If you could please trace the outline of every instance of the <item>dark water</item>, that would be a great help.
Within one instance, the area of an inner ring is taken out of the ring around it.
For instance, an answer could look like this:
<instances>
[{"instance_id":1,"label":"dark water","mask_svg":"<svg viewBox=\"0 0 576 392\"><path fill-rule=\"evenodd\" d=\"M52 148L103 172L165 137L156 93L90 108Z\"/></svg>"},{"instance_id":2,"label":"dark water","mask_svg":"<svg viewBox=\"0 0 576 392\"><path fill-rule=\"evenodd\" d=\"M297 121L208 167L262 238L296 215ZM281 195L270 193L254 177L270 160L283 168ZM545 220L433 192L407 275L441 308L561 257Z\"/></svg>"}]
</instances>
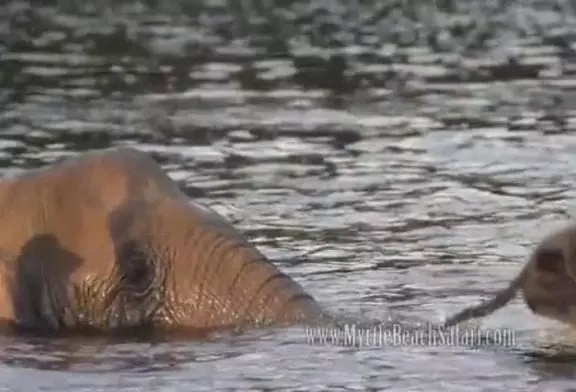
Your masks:
<instances>
[{"instance_id":1,"label":"dark water","mask_svg":"<svg viewBox=\"0 0 576 392\"><path fill-rule=\"evenodd\" d=\"M0 8L0 161L2 174L10 174L88 150L125 144L151 152L190 195L228 216L247 236L331 310L371 316L399 326L442 319L446 314L486 297L505 284L518 272L535 240L572 218L576 191L576 62L576 9L572 2L555 0L398 2L390 0L146 1L54 1L7 1ZM4 338L0 343L0 385L2 390L113 391L119 390L206 391L244 390L543 391L575 390L576 356L555 346L565 330L531 314L519 300L482 322L482 327L514 332L514 346L389 345L373 344L362 348L332 344L309 344L307 331L297 328L206 342L124 342L114 345L95 341Z\"/></svg>"}]
</instances>

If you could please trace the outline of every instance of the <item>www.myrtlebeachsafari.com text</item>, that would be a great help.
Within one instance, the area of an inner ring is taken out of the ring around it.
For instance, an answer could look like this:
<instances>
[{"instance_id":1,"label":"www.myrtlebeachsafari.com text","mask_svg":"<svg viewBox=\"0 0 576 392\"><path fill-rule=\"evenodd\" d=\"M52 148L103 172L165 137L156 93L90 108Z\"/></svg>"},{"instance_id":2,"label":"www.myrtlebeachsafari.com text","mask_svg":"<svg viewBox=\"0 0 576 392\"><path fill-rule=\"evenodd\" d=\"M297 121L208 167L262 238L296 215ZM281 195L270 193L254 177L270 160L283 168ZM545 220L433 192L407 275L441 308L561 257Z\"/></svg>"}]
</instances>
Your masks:
<instances>
[{"instance_id":1,"label":"www.myrtlebeachsafari.com text","mask_svg":"<svg viewBox=\"0 0 576 392\"><path fill-rule=\"evenodd\" d=\"M430 325L425 328L407 329L398 324L388 325L380 325L368 328L363 328L350 323L338 328L324 327L310 327L305 329L307 342L314 345L365 346L463 346L475 347L490 345L509 347L516 345L515 331L511 329L493 329L474 327L462 328L458 326L446 328Z\"/></svg>"}]
</instances>

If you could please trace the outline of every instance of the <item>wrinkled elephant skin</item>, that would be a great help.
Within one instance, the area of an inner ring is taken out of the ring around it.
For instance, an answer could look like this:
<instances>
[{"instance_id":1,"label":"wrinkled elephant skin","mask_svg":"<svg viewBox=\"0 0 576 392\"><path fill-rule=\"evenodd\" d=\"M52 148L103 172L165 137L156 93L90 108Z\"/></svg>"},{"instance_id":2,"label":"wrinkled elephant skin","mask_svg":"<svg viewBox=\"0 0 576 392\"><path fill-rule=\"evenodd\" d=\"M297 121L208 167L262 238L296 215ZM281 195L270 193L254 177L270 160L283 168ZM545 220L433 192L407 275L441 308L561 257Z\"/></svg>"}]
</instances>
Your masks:
<instances>
[{"instance_id":1,"label":"wrinkled elephant skin","mask_svg":"<svg viewBox=\"0 0 576 392\"><path fill-rule=\"evenodd\" d=\"M223 328L291 325L316 319L324 315L321 307L302 287L272 264L221 216L189 199L149 155L130 148L115 148L86 153L22 175L0 181L0 317L3 326L16 330L49 331L53 332L78 331L105 333L130 328L143 328L153 330L210 330Z\"/></svg>"}]
</instances>

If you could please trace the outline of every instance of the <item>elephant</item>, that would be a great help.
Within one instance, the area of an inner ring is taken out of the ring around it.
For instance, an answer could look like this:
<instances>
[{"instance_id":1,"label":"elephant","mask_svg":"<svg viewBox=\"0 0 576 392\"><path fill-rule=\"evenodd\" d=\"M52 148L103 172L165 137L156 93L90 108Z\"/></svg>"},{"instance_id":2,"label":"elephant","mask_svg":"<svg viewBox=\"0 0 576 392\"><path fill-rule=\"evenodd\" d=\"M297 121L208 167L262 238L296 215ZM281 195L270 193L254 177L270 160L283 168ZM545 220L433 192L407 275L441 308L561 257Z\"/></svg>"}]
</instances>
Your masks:
<instances>
[{"instance_id":1,"label":"elephant","mask_svg":"<svg viewBox=\"0 0 576 392\"><path fill-rule=\"evenodd\" d=\"M571 327L576 327L576 225L571 224L550 233L541 240L532 251L527 262L508 286L499 291L492 297L474 306L468 307L446 319L442 326L449 327L476 318L487 316L506 305L520 292L527 307L535 314Z\"/></svg>"},{"instance_id":2,"label":"elephant","mask_svg":"<svg viewBox=\"0 0 576 392\"><path fill-rule=\"evenodd\" d=\"M160 332L183 331L200 334L204 331L269 326L288 326L322 320L327 314L321 305L296 282L271 262L221 215L189 198L149 154L130 147L113 147L83 153L0 181L0 320L3 327L11 331L31 331L49 333L108 333L134 328Z\"/></svg>"}]
</instances>

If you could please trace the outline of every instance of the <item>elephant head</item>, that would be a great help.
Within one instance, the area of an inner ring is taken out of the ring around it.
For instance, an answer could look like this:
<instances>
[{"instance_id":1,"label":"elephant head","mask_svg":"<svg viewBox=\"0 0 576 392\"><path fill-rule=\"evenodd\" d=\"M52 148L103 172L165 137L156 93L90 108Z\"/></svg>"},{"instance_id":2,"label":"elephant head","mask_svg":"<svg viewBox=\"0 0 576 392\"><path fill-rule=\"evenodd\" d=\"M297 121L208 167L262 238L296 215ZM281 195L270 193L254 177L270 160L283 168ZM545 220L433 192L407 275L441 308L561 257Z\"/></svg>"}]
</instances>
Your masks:
<instances>
[{"instance_id":1,"label":"elephant head","mask_svg":"<svg viewBox=\"0 0 576 392\"><path fill-rule=\"evenodd\" d=\"M119 148L89 153L0 183L0 208L3 218L0 224L0 319L19 328L56 331L109 331L135 327L198 331L247 326L293 324L321 317L324 313L318 303L297 283L271 263L221 216L189 199L148 155L129 148Z\"/></svg>"}]
</instances>

